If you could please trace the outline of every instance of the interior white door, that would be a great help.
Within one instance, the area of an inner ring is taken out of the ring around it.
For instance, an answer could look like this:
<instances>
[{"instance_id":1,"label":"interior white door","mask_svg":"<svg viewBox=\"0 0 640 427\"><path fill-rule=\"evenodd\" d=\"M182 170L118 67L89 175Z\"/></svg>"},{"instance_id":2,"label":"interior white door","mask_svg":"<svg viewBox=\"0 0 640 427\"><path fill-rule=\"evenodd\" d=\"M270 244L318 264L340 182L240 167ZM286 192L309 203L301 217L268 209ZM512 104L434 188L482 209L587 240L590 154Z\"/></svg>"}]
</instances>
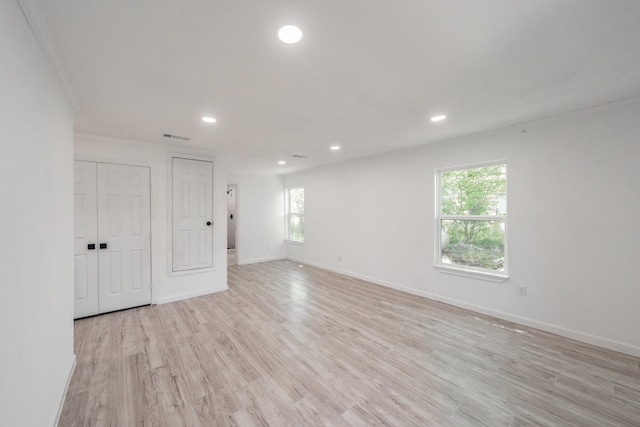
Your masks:
<instances>
[{"instance_id":1,"label":"interior white door","mask_svg":"<svg viewBox=\"0 0 640 427\"><path fill-rule=\"evenodd\" d=\"M98 250L99 278L99 312L102 313L151 303L150 242L150 169L145 167L98 163L97 168Z\"/></svg>"},{"instance_id":2,"label":"interior white door","mask_svg":"<svg viewBox=\"0 0 640 427\"><path fill-rule=\"evenodd\" d=\"M99 307L98 288L97 219L96 162L75 161L74 166L74 294L74 317L78 318L98 314Z\"/></svg>"},{"instance_id":3,"label":"interior white door","mask_svg":"<svg viewBox=\"0 0 640 427\"><path fill-rule=\"evenodd\" d=\"M181 271L213 267L213 162L178 158L173 158L172 165L172 267L173 271Z\"/></svg>"}]
</instances>

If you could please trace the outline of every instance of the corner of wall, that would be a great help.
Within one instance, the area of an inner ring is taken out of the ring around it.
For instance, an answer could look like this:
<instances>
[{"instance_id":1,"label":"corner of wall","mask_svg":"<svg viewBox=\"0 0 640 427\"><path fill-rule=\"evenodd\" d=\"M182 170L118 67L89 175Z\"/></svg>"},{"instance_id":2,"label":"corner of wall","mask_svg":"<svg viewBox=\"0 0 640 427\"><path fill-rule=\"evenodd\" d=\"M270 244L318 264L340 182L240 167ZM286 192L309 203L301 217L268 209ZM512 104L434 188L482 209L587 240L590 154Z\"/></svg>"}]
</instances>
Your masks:
<instances>
[{"instance_id":1,"label":"corner of wall","mask_svg":"<svg viewBox=\"0 0 640 427\"><path fill-rule=\"evenodd\" d=\"M63 390L58 399L58 407L52 416L52 422L49 424L53 427L57 427L61 416L65 401L66 396L77 364L77 359L75 354L73 354L67 376L67 380Z\"/></svg>"}]
</instances>

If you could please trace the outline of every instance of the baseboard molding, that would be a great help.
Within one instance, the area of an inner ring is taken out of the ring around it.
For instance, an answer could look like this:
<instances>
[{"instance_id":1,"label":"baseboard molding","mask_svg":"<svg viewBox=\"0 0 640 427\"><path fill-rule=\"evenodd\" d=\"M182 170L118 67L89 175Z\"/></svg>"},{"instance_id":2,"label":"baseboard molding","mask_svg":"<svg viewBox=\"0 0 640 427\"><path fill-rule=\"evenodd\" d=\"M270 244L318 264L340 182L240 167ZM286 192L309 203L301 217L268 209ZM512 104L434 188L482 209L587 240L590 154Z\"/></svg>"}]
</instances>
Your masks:
<instances>
[{"instance_id":1,"label":"baseboard molding","mask_svg":"<svg viewBox=\"0 0 640 427\"><path fill-rule=\"evenodd\" d=\"M211 294L228 290L228 285L226 284L224 285L200 290L171 296L157 299L155 303L159 305L197 297Z\"/></svg>"},{"instance_id":2,"label":"baseboard molding","mask_svg":"<svg viewBox=\"0 0 640 427\"><path fill-rule=\"evenodd\" d=\"M56 413L54 413L52 417L52 422L49 424L53 427L57 427L61 416L65 400L70 384L77 362L76 356L74 353L73 355L65 386L58 400L58 407Z\"/></svg>"},{"instance_id":3,"label":"baseboard molding","mask_svg":"<svg viewBox=\"0 0 640 427\"><path fill-rule=\"evenodd\" d=\"M391 282L384 281L371 277L362 275L320 264L311 262L305 260L288 257L288 260L312 266L369 282L373 284L382 286L447 304L497 318L555 334L561 336L634 356L640 357L640 347L574 330L551 324L472 304L451 298L402 286Z\"/></svg>"},{"instance_id":4,"label":"baseboard molding","mask_svg":"<svg viewBox=\"0 0 640 427\"><path fill-rule=\"evenodd\" d=\"M286 258L282 256L277 256L279 257L272 257L255 259L245 260L238 260L237 263L239 265L245 265L258 263L265 262L281 260Z\"/></svg>"}]
</instances>

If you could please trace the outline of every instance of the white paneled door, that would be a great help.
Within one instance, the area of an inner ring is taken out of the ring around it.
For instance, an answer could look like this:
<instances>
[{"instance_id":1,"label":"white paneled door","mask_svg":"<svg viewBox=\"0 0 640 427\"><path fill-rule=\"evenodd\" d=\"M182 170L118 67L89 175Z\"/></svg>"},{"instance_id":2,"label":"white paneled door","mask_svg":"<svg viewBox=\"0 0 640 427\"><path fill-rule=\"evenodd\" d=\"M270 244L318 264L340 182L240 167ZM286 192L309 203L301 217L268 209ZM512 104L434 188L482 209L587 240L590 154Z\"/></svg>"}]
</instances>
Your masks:
<instances>
[{"instance_id":1,"label":"white paneled door","mask_svg":"<svg viewBox=\"0 0 640 427\"><path fill-rule=\"evenodd\" d=\"M214 267L213 266L213 162L189 159L172 158L172 167L172 268L174 272Z\"/></svg>"},{"instance_id":2,"label":"white paneled door","mask_svg":"<svg viewBox=\"0 0 640 427\"><path fill-rule=\"evenodd\" d=\"M150 177L149 168L144 167L76 161L75 166L75 239L76 262L75 287L75 318L82 317L151 303L150 254Z\"/></svg>"},{"instance_id":3,"label":"white paneled door","mask_svg":"<svg viewBox=\"0 0 640 427\"><path fill-rule=\"evenodd\" d=\"M74 166L74 293L74 317L78 318L97 314L99 309L98 302L97 229L97 211L96 200L97 196L96 179L96 162L75 161Z\"/></svg>"},{"instance_id":4,"label":"white paneled door","mask_svg":"<svg viewBox=\"0 0 640 427\"><path fill-rule=\"evenodd\" d=\"M148 304L151 302L150 276L150 184L149 169L145 167L105 164L99 163L97 173L98 242L99 286L99 300L100 313Z\"/></svg>"}]
</instances>

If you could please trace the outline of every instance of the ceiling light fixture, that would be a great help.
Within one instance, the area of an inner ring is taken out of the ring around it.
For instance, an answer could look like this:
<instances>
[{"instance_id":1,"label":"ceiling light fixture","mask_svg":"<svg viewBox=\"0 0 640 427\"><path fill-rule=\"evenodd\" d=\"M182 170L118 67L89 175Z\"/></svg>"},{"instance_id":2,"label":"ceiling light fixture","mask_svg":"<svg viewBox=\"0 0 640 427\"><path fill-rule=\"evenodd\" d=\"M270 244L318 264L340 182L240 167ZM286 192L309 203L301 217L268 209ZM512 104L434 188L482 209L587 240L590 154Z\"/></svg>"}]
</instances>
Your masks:
<instances>
[{"instance_id":1,"label":"ceiling light fixture","mask_svg":"<svg viewBox=\"0 0 640 427\"><path fill-rule=\"evenodd\" d=\"M278 161L279 166L280 165L282 165L286 164L286 161L280 160L282 161Z\"/></svg>"},{"instance_id":2,"label":"ceiling light fixture","mask_svg":"<svg viewBox=\"0 0 640 427\"><path fill-rule=\"evenodd\" d=\"M278 34L279 39L283 42L289 44L294 44L300 41L302 37L302 32L297 26L291 25L285 25L279 29Z\"/></svg>"},{"instance_id":3,"label":"ceiling light fixture","mask_svg":"<svg viewBox=\"0 0 640 427\"><path fill-rule=\"evenodd\" d=\"M331 146L330 149L335 151L340 150L340 146L334 145L335 146Z\"/></svg>"},{"instance_id":4,"label":"ceiling light fixture","mask_svg":"<svg viewBox=\"0 0 640 427\"><path fill-rule=\"evenodd\" d=\"M429 119L433 122L438 122L446 119L447 116L445 115L437 115L432 117Z\"/></svg>"},{"instance_id":5,"label":"ceiling light fixture","mask_svg":"<svg viewBox=\"0 0 640 427\"><path fill-rule=\"evenodd\" d=\"M217 120L215 118L211 117L202 117L202 121L206 122L207 123L215 123Z\"/></svg>"}]
</instances>

